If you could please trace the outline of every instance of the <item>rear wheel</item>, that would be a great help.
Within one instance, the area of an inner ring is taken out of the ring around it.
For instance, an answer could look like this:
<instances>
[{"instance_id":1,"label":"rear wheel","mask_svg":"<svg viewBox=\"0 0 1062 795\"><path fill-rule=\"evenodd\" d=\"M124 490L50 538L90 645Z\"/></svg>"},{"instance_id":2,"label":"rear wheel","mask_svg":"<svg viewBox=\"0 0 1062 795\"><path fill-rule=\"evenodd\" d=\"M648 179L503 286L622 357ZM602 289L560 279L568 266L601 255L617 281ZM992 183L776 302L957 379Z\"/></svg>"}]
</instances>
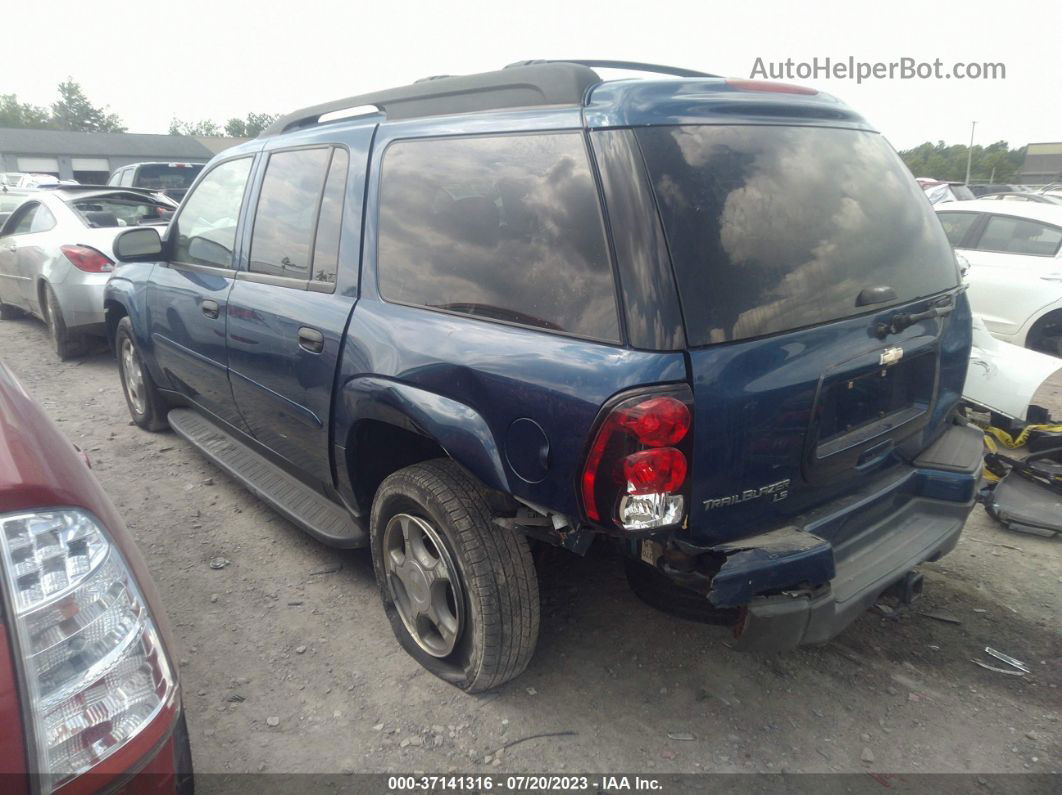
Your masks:
<instances>
[{"instance_id":1,"label":"rear wheel","mask_svg":"<svg viewBox=\"0 0 1062 795\"><path fill-rule=\"evenodd\" d=\"M1046 315L1038 321L1029 332L1026 343L1027 347L1034 350L1056 356L1062 356L1062 312L1053 312Z\"/></svg>"},{"instance_id":2,"label":"rear wheel","mask_svg":"<svg viewBox=\"0 0 1062 795\"><path fill-rule=\"evenodd\" d=\"M538 584L526 538L494 526L486 495L476 482L453 461L438 460L407 467L385 478L374 499L371 522L371 542L375 573L386 613L397 639L410 655L433 674L470 693L491 689L519 675L527 667L537 640L539 620Z\"/></svg>"},{"instance_id":3,"label":"rear wheel","mask_svg":"<svg viewBox=\"0 0 1062 795\"><path fill-rule=\"evenodd\" d=\"M737 622L738 614L736 610L714 607L705 596L675 583L657 569L635 560L626 557L625 562L627 581L633 592L648 605L668 614L683 619L700 623L720 625L732 625Z\"/></svg>"},{"instance_id":4,"label":"rear wheel","mask_svg":"<svg viewBox=\"0 0 1062 795\"><path fill-rule=\"evenodd\" d=\"M50 285L46 284L42 287L43 295L42 305L53 349L60 360L64 361L84 354L87 347L83 336L71 332L66 326L58 300Z\"/></svg>"},{"instance_id":5,"label":"rear wheel","mask_svg":"<svg viewBox=\"0 0 1062 795\"><path fill-rule=\"evenodd\" d=\"M115 340L118 362L119 373L128 408L135 424L148 431L157 432L168 428L166 417L168 406L166 401L154 383L149 372L144 366L134 339L131 322L128 317L123 317L117 327Z\"/></svg>"}]
</instances>

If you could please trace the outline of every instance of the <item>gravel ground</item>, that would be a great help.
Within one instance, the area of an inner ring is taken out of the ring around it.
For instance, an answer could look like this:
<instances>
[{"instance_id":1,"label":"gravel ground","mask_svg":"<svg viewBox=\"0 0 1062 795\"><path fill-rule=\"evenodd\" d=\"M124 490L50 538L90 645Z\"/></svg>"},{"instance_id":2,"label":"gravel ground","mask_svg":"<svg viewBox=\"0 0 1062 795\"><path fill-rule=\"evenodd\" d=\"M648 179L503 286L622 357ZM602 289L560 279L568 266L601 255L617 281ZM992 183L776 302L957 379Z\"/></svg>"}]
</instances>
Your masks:
<instances>
[{"instance_id":1,"label":"gravel ground","mask_svg":"<svg viewBox=\"0 0 1062 795\"><path fill-rule=\"evenodd\" d=\"M542 589L542 628L537 653L525 675L497 691L472 698L430 676L401 651L382 612L367 554L323 547L273 513L172 433L143 433L130 423L113 360L104 351L78 362L59 363L48 349L44 325L28 319L0 323L0 354L70 438L90 454L97 476L123 513L153 572L175 631L197 772L656 772L1058 772L1062 765L1062 642L1062 541L1012 534L975 507L957 550L936 564L925 565L925 595L915 608L887 618L870 612L827 646L774 655L745 655L728 649L726 631L669 618L640 603L627 589L619 561L602 552L583 559L553 551L538 560ZM988 645L1027 662L1033 673L1020 678L978 668ZM1062 378L1055 377L1040 399L1062 417ZM215 556L231 561L223 570L209 568ZM955 622L937 621L926 613L944 613Z\"/></svg>"}]
</instances>

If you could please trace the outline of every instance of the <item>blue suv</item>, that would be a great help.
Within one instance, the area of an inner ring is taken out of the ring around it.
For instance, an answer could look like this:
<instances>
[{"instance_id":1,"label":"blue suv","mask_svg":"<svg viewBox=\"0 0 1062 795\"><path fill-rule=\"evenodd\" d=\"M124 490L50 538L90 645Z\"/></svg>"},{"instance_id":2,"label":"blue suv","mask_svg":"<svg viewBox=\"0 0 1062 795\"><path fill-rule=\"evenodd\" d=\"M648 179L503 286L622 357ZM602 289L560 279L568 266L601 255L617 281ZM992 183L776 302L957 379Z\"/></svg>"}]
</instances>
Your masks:
<instances>
[{"instance_id":1,"label":"blue suv","mask_svg":"<svg viewBox=\"0 0 1062 795\"><path fill-rule=\"evenodd\" d=\"M540 620L532 544L552 544L582 555L595 539L611 542L627 556L628 580L646 601L679 614L732 627L739 649L778 649L828 641L891 587L913 595L920 583L915 567L954 548L973 501L981 463L981 436L957 415L971 343L971 317L950 245L921 191L886 140L840 101L810 89L641 64L539 61L476 75L439 78L304 109L283 117L258 138L221 153L200 174L162 238L151 228L125 229L114 243L120 263L106 289L106 317L132 419L148 431L172 428L286 517L326 544L370 548L386 614L401 645L431 672L471 693L518 676L532 657ZM660 78L603 81L600 66L664 72Z\"/></svg>"}]
</instances>

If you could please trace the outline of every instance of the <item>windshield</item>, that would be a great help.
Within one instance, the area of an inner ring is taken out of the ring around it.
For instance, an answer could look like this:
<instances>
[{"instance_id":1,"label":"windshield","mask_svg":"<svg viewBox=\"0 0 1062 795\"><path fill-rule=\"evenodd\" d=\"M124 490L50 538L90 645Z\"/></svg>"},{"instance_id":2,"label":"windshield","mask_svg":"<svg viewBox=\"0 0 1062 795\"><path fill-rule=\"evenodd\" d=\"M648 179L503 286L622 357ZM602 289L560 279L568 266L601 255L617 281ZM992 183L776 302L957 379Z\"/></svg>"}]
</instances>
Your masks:
<instances>
[{"instance_id":1,"label":"windshield","mask_svg":"<svg viewBox=\"0 0 1062 795\"><path fill-rule=\"evenodd\" d=\"M699 125L645 128L637 131L659 205L674 265L691 346L750 338L823 323L868 311L871 307L856 306L859 293L868 287L891 286L899 303L957 286L958 275L952 250L925 197L894 151L878 133L815 127Z\"/></svg>"},{"instance_id":2,"label":"windshield","mask_svg":"<svg viewBox=\"0 0 1062 795\"><path fill-rule=\"evenodd\" d=\"M155 190L188 189L204 166L199 164L176 165L172 164L150 164L139 167L133 186Z\"/></svg>"},{"instance_id":3,"label":"windshield","mask_svg":"<svg viewBox=\"0 0 1062 795\"><path fill-rule=\"evenodd\" d=\"M162 213L171 211L172 207L149 201L137 201L130 199L103 197L95 197L73 200L69 204L87 225L94 228L107 227L134 226L146 223L159 222L162 218Z\"/></svg>"}]
</instances>

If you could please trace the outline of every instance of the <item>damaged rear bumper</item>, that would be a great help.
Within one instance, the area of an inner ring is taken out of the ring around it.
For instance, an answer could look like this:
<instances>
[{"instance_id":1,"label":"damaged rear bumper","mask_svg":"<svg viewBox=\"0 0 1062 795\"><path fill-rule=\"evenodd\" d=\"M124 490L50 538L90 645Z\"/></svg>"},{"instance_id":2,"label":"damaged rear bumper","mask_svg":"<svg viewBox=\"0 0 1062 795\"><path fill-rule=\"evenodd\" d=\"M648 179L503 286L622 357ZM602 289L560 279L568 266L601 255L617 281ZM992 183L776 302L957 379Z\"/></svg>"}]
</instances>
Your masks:
<instances>
[{"instance_id":1,"label":"damaged rear bumper","mask_svg":"<svg viewBox=\"0 0 1062 795\"><path fill-rule=\"evenodd\" d=\"M740 617L735 627L736 647L747 650L782 650L804 644L822 643L835 636L920 563L938 559L955 547L975 499L982 461L981 431L956 425L902 474L868 491L794 519L791 525L753 537L710 547L695 547L675 541L680 552L712 563L707 575L703 566L675 565L676 558L663 555L661 568L674 582L703 592L714 608L738 608Z\"/></svg>"}]
</instances>

